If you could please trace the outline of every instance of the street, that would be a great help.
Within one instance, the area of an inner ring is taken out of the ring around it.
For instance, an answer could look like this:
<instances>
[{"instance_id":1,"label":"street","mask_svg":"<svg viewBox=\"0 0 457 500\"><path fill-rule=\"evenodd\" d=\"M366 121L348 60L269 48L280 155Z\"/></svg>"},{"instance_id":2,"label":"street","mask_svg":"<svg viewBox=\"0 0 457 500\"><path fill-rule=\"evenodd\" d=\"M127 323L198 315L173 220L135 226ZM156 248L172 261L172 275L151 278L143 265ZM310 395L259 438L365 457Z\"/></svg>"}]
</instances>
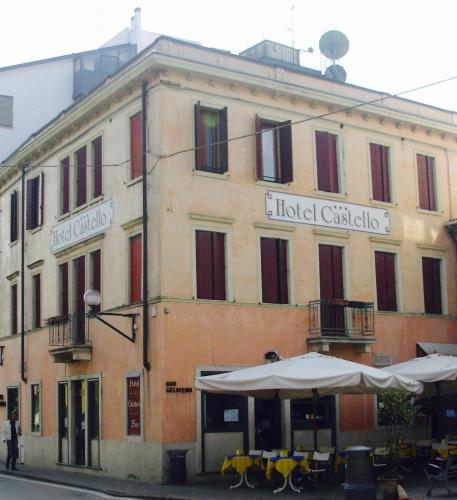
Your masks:
<instances>
[{"instance_id":1,"label":"street","mask_svg":"<svg viewBox=\"0 0 457 500\"><path fill-rule=\"evenodd\" d=\"M0 500L22 500L28 498L33 498L33 500L40 500L57 499L61 500L72 499L91 499L102 498L107 499L118 498L106 494L74 487L47 483L18 477L13 475L9 476L2 474L0 477Z\"/></svg>"}]
</instances>

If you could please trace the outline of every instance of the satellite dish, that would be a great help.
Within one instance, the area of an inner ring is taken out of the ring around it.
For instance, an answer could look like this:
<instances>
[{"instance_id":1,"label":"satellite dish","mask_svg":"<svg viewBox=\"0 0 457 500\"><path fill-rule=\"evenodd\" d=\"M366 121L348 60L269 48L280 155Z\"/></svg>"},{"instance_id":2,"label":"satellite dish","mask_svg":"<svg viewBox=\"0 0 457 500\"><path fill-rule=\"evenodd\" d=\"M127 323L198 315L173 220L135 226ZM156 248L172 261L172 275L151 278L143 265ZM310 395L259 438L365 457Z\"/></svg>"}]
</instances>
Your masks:
<instances>
[{"instance_id":1,"label":"satellite dish","mask_svg":"<svg viewBox=\"0 0 457 500\"><path fill-rule=\"evenodd\" d=\"M346 80L347 75L345 69L340 65L336 64L332 64L326 69L325 74L326 78L335 81L342 83L344 83Z\"/></svg>"},{"instance_id":2,"label":"satellite dish","mask_svg":"<svg viewBox=\"0 0 457 500\"><path fill-rule=\"evenodd\" d=\"M349 41L347 37L340 31L333 30L325 33L321 36L319 43L319 47L321 52L328 58L334 61L341 58L348 52L349 48Z\"/></svg>"}]
</instances>

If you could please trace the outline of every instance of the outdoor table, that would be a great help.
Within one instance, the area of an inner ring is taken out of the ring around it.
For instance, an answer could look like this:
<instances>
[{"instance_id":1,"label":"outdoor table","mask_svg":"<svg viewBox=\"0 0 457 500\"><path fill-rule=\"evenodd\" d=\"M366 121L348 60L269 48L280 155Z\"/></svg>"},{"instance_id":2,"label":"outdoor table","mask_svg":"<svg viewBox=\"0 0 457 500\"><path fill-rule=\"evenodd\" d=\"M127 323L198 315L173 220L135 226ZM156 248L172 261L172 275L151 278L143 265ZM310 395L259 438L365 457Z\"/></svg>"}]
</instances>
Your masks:
<instances>
[{"instance_id":1,"label":"outdoor table","mask_svg":"<svg viewBox=\"0 0 457 500\"><path fill-rule=\"evenodd\" d=\"M255 465L261 466L261 457L258 455L242 455L230 454L225 457L224 462L221 469L221 474L224 475L225 471L232 468L240 475L240 481L234 485L231 485L230 488L231 489L240 487L244 482L250 489L256 487L249 482L247 476L247 469Z\"/></svg>"},{"instance_id":2,"label":"outdoor table","mask_svg":"<svg viewBox=\"0 0 457 500\"><path fill-rule=\"evenodd\" d=\"M457 455L457 446L452 445L448 445L448 447L438 448L437 447L436 451L441 458L446 459L451 455L453 455L451 456Z\"/></svg>"},{"instance_id":3,"label":"outdoor table","mask_svg":"<svg viewBox=\"0 0 457 500\"><path fill-rule=\"evenodd\" d=\"M281 473L284 479L284 484L273 492L276 493L283 491L289 483L291 489L298 493L303 489L295 486L292 479L292 471L298 466L302 467L306 473L310 473L309 461L306 457L300 456L291 456L289 457L275 457L269 458L267 465L266 476L268 481L271 477L271 473L274 469Z\"/></svg>"}]
</instances>

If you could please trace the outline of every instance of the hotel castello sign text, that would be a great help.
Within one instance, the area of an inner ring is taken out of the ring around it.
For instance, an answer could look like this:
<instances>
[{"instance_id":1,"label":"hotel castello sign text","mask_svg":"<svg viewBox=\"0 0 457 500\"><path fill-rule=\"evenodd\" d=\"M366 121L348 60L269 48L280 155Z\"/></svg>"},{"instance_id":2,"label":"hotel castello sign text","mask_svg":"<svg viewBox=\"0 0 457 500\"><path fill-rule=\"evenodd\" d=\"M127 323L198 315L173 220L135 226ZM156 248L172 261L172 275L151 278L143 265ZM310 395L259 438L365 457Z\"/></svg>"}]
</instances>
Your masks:
<instances>
[{"instance_id":1,"label":"hotel castello sign text","mask_svg":"<svg viewBox=\"0 0 457 500\"><path fill-rule=\"evenodd\" d=\"M81 212L76 215L71 217L52 227L50 234L50 249L53 254L65 248L90 238L104 231L112 226L114 212L113 208L114 204L112 200L108 200L98 205Z\"/></svg>"},{"instance_id":2,"label":"hotel castello sign text","mask_svg":"<svg viewBox=\"0 0 457 500\"><path fill-rule=\"evenodd\" d=\"M383 209L349 203L277 192L269 191L266 195L266 216L271 220L320 226L379 234L388 235L390 231L390 220L389 213Z\"/></svg>"}]
</instances>

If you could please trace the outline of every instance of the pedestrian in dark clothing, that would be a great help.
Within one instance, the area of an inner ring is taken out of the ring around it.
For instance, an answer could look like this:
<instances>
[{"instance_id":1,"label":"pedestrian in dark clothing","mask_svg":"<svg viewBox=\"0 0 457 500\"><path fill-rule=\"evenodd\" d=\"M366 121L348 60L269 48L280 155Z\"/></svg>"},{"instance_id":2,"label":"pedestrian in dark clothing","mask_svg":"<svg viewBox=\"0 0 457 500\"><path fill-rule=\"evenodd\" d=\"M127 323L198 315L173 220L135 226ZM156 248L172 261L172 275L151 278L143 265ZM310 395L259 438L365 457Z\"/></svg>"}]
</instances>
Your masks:
<instances>
[{"instance_id":1,"label":"pedestrian in dark clothing","mask_svg":"<svg viewBox=\"0 0 457 500\"><path fill-rule=\"evenodd\" d=\"M3 430L3 442L6 442L7 446L7 457L5 466L8 470L11 464L11 470L18 470L16 467L16 461L18 453L18 436L21 435L19 423L17 420L17 411L13 410L10 415L9 419L4 423Z\"/></svg>"}]
</instances>

